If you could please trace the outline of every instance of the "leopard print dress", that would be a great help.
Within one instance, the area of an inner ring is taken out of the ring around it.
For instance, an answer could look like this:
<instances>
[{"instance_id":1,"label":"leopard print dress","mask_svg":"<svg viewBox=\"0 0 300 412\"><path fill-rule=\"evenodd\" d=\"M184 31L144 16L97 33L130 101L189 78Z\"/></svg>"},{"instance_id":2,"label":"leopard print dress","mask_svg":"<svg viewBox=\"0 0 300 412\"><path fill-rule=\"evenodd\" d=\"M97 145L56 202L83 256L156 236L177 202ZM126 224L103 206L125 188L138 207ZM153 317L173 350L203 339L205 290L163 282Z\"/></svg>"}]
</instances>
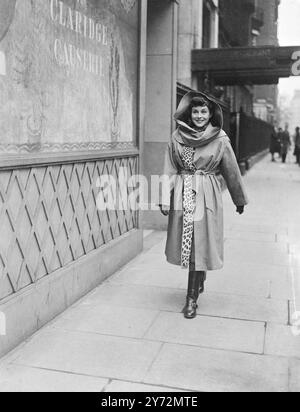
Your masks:
<instances>
[{"instance_id":1,"label":"leopard print dress","mask_svg":"<svg viewBox=\"0 0 300 412\"><path fill-rule=\"evenodd\" d=\"M188 268L191 262L192 248L194 229L194 215L196 204L196 194L193 190L193 175L197 170L194 164L195 149L186 145L183 150L182 157L182 161L184 166L184 170L192 174L183 175L184 181L183 204L183 226L182 245L182 249L181 262L183 268Z\"/></svg>"}]
</instances>

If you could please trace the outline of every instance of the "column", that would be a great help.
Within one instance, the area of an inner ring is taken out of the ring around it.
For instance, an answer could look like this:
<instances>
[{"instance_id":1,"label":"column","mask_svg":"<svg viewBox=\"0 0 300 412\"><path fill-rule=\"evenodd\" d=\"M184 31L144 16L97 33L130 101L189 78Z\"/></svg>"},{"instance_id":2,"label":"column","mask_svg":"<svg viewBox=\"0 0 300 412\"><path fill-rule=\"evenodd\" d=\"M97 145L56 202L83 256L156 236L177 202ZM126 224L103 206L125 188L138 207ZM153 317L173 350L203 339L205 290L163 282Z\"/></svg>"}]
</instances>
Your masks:
<instances>
[{"instance_id":1,"label":"column","mask_svg":"<svg viewBox=\"0 0 300 412\"><path fill-rule=\"evenodd\" d=\"M152 175L161 175L163 170L164 154L166 146L174 129L175 123L173 120L173 115L176 109L177 67L177 46L178 24L178 3L167 0L148 0L147 56L146 105L145 140L143 154L144 173L150 184ZM146 211L143 216L144 227L151 229L161 229L165 227L167 222L162 217L158 211ZM153 202L153 198L150 197L151 193L149 193L149 203Z\"/></svg>"}]
</instances>

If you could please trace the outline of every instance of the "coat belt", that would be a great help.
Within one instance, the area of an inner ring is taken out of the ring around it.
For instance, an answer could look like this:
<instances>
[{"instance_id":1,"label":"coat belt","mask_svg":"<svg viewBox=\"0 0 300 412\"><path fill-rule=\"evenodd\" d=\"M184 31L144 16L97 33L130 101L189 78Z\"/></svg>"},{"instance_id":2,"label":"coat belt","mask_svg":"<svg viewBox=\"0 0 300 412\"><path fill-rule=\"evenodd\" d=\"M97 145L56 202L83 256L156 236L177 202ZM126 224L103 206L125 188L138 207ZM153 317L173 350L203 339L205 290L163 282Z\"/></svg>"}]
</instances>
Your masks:
<instances>
[{"instance_id":1,"label":"coat belt","mask_svg":"<svg viewBox=\"0 0 300 412\"><path fill-rule=\"evenodd\" d=\"M216 173L212 171L197 170L196 172L182 170L179 174L184 177L185 176L192 176L192 189L196 194L196 204L194 222L202 221L204 214L204 210L207 209L213 212L215 208L214 201L214 191L213 184L210 177L213 177L216 181Z\"/></svg>"}]
</instances>

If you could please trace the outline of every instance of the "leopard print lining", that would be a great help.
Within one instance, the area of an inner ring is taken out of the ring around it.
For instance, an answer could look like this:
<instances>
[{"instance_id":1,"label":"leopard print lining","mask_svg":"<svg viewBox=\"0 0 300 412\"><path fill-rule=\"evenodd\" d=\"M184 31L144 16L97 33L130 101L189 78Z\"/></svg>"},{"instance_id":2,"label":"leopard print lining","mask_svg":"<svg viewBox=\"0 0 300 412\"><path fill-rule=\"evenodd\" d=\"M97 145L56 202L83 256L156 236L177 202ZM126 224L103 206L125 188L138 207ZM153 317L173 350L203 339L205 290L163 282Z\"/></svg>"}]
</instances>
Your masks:
<instances>
[{"instance_id":1,"label":"leopard print lining","mask_svg":"<svg viewBox=\"0 0 300 412\"><path fill-rule=\"evenodd\" d=\"M183 224L182 247L182 255L181 259L183 268L188 268L190 263L191 254L192 248L192 244L194 229L194 214L196 202L196 195L192 188L193 182L193 175L183 175L184 181L183 206ZM195 149L186 145L183 150L182 157L184 168L187 172L195 173L197 170L194 164L194 159Z\"/></svg>"}]
</instances>

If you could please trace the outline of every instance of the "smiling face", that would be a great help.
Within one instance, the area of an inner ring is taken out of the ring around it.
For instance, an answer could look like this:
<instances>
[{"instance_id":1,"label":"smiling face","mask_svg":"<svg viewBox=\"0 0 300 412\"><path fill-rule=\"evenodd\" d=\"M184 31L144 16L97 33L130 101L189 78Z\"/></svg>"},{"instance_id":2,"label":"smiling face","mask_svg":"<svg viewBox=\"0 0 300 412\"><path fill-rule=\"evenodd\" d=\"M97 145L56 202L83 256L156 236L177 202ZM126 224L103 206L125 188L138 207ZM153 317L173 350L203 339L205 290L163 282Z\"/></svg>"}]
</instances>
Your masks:
<instances>
[{"instance_id":1,"label":"smiling face","mask_svg":"<svg viewBox=\"0 0 300 412\"><path fill-rule=\"evenodd\" d=\"M208 107L206 106L197 106L192 108L191 117L192 122L194 126L198 129L202 129L206 127L210 121L210 120L212 116Z\"/></svg>"}]
</instances>

